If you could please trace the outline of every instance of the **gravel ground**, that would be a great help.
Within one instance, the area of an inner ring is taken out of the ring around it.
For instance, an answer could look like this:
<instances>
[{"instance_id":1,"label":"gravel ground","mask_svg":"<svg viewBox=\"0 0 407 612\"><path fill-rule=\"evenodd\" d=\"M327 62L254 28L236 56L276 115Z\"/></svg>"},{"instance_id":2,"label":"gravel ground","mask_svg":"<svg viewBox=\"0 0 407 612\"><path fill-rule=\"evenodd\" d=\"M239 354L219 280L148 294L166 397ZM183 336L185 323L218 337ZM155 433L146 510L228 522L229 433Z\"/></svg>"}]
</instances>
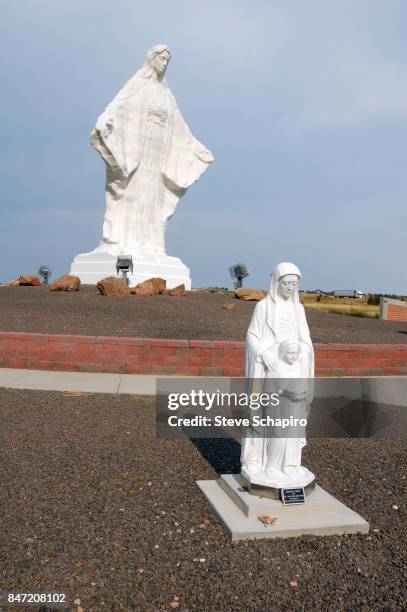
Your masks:
<instances>
[{"instance_id":1,"label":"gravel ground","mask_svg":"<svg viewBox=\"0 0 407 612\"><path fill-rule=\"evenodd\" d=\"M182 298L173 298L166 295L149 297L141 296L107 297L99 295L95 287L85 286L76 294L49 292L46 287L0 287L0 330L49 333L167 338L243 340L248 326L255 303L239 301L231 296L198 292L193 292ZM407 323L373 320L321 312L308 308L307 315L314 342L373 343L407 343ZM226 311L221 306L228 302L236 303L235 311Z\"/></svg>"},{"instance_id":2,"label":"gravel ground","mask_svg":"<svg viewBox=\"0 0 407 612\"><path fill-rule=\"evenodd\" d=\"M1 509L3 547L0 590L30 590L67 591L71 601L79 596L85 611L118 610L156 611L173 609L206 611L253 610L338 610L393 611L406 609L405 515L405 482L406 448L400 440L313 440L305 451L305 462L317 475L321 485L371 522L370 535L307 537L284 540L231 543L194 481L218 477L216 473L235 472L239 467L239 444L229 440L202 441L156 439L153 401L141 397L4 390L0 391L2 488Z\"/></svg>"}]
</instances>

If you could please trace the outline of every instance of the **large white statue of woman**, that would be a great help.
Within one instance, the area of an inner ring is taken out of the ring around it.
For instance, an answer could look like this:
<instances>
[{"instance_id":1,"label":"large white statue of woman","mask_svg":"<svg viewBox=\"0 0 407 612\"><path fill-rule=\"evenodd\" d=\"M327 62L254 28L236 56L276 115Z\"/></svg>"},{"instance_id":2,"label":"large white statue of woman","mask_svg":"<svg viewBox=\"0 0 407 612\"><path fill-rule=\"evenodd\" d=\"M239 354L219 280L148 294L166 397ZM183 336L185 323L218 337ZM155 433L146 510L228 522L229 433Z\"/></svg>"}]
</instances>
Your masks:
<instances>
[{"instance_id":1,"label":"large white statue of woman","mask_svg":"<svg viewBox=\"0 0 407 612\"><path fill-rule=\"evenodd\" d=\"M165 45L156 45L148 51L143 67L127 82L99 117L91 136L91 144L99 152L106 164L106 209L101 243L94 251L77 257L71 273L78 273L83 282L97 282L100 278L89 281L87 274L97 274L97 263L112 261L120 254L132 255L134 268L133 280L143 280L152 276L167 277L167 287L183 282L188 286L188 270L178 258L166 256L164 235L167 223L174 213L178 202L192 183L198 180L214 157L191 133L181 114L174 97L165 79L166 70L171 57L170 49Z\"/></svg>"},{"instance_id":2,"label":"large white statue of woman","mask_svg":"<svg viewBox=\"0 0 407 612\"><path fill-rule=\"evenodd\" d=\"M280 392L280 406L274 410L265 409L263 414L278 418L291 416L295 418L306 417L312 400L312 381L314 374L314 353L304 309L299 300L299 283L302 275L296 265L290 263L280 263L274 269L269 295L257 304L248 330L246 342L246 376L248 384L248 392ZM314 480L313 474L301 465L301 451L305 443L305 434L295 436L295 430L290 429L287 436L281 428L265 426L256 427L252 425L246 431L242 441L242 476L249 482L279 488L291 486L306 486Z\"/></svg>"}]
</instances>

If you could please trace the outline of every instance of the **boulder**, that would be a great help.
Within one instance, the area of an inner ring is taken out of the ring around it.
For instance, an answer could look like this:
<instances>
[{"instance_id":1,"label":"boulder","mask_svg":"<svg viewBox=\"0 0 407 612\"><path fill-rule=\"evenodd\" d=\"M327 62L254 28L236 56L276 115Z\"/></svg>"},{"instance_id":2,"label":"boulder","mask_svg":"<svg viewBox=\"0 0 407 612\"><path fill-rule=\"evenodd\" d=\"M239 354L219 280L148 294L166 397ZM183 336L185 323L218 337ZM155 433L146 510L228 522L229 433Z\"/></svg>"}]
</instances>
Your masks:
<instances>
[{"instance_id":1,"label":"boulder","mask_svg":"<svg viewBox=\"0 0 407 612\"><path fill-rule=\"evenodd\" d=\"M242 300L247 301L259 301L265 298L266 297L268 292L264 290L261 290L257 291L252 291L251 293L247 294L241 298Z\"/></svg>"},{"instance_id":2,"label":"boulder","mask_svg":"<svg viewBox=\"0 0 407 612\"><path fill-rule=\"evenodd\" d=\"M265 298L268 292L264 290L258 290L247 288L239 288L234 291L235 297L242 300L247 301L259 301Z\"/></svg>"},{"instance_id":3,"label":"boulder","mask_svg":"<svg viewBox=\"0 0 407 612\"><path fill-rule=\"evenodd\" d=\"M162 294L166 289L166 280L158 277L154 278L152 278L145 282L149 282L152 283L154 287L157 294Z\"/></svg>"},{"instance_id":4,"label":"boulder","mask_svg":"<svg viewBox=\"0 0 407 612\"><path fill-rule=\"evenodd\" d=\"M139 284L131 289L131 294L136 295L152 296L157 294L156 290L152 282L148 281L144 281L144 282Z\"/></svg>"},{"instance_id":5,"label":"boulder","mask_svg":"<svg viewBox=\"0 0 407 612\"><path fill-rule=\"evenodd\" d=\"M221 307L226 310L233 311L235 308L236 304L234 303L226 303Z\"/></svg>"},{"instance_id":6,"label":"boulder","mask_svg":"<svg viewBox=\"0 0 407 612\"><path fill-rule=\"evenodd\" d=\"M236 289L234 292L234 296L239 299L240 299L245 295L247 295L256 290L241 287L241 288Z\"/></svg>"},{"instance_id":7,"label":"boulder","mask_svg":"<svg viewBox=\"0 0 407 612\"><path fill-rule=\"evenodd\" d=\"M180 285L174 288L169 291L169 295L175 297L181 297L186 295L185 285L183 284Z\"/></svg>"},{"instance_id":8,"label":"boulder","mask_svg":"<svg viewBox=\"0 0 407 612\"><path fill-rule=\"evenodd\" d=\"M74 292L79 290L81 282L79 277L69 274L65 274L54 281L49 287L50 291L63 291Z\"/></svg>"},{"instance_id":9,"label":"boulder","mask_svg":"<svg viewBox=\"0 0 407 612\"><path fill-rule=\"evenodd\" d=\"M155 295L160 294L164 292L166 288L166 280L156 277L147 280L137 285L131 289L131 293L135 295Z\"/></svg>"},{"instance_id":10,"label":"boulder","mask_svg":"<svg viewBox=\"0 0 407 612\"><path fill-rule=\"evenodd\" d=\"M117 277L107 277L97 282L97 288L101 294L107 296L111 296L130 295L130 290L122 279Z\"/></svg>"},{"instance_id":11,"label":"boulder","mask_svg":"<svg viewBox=\"0 0 407 612\"><path fill-rule=\"evenodd\" d=\"M34 275L21 275L18 279L20 287L21 286L40 286L41 284L39 277Z\"/></svg>"}]
</instances>

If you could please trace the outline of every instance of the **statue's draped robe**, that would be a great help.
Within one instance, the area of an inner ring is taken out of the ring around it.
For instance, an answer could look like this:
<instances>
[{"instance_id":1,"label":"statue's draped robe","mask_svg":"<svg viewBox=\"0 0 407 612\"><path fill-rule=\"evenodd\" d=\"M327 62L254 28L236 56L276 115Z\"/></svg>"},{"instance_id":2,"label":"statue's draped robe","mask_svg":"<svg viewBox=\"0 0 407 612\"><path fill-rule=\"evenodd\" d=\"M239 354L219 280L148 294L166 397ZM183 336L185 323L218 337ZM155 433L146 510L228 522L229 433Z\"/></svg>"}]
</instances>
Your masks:
<instances>
[{"instance_id":1,"label":"statue's draped robe","mask_svg":"<svg viewBox=\"0 0 407 612\"><path fill-rule=\"evenodd\" d=\"M269 393L279 392L280 405L271 411L273 417L283 419L295 418L300 420L308 417L309 401L309 366L308 355L301 356L296 363L290 365L280 360L276 378L269 378L266 373L266 378L264 390ZM268 427L266 432L267 444L267 457L265 461L265 469L286 472L288 468L300 468L302 449L306 444L305 433L305 427L297 425L286 430L279 427Z\"/></svg>"},{"instance_id":2,"label":"statue's draped robe","mask_svg":"<svg viewBox=\"0 0 407 612\"><path fill-rule=\"evenodd\" d=\"M308 365L307 374L310 383L307 401L308 405L312 401L314 369L314 352L304 309L299 301L298 290L294 294L288 307L284 306L284 300L278 296L277 291L278 280L284 275L293 274L300 276L299 270L292 264L280 264L273 273L272 283L268 296L256 305L246 337L246 366L245 370L247 393L261 393L264 388L264 380L268 374L261 355L266 352L273 355L273 359L277 364L278 358L278 348L282 341L288 339L297 340L300 344ZM252 426L246 429L242 441L241 461L243 465L247 464L258 465L262 471L267 467L267 451L269 440L266 429ZM271 384L268 380L267 391L271 391ZM273 377L271 372L268 376Z\"/></svg>"},{"instance_id":3,"label":"statue's draped robe","mask_svg":"<svg viewBox=\"0 0 407 612\"><path fill-rule=\"evenodd\" d=\"M106 189L106 211L103 229L103 243L118 245L119 250L142 255L165 255L164 234L167 221L173 214L179 199L193 182L197 180L213 160L211 153L193 137L178 108L175 99L165 81L142 78L136 74L121 90L99 118L91 136L91 144L101 155L107 166Z\"/></svg>"}]
</instances>

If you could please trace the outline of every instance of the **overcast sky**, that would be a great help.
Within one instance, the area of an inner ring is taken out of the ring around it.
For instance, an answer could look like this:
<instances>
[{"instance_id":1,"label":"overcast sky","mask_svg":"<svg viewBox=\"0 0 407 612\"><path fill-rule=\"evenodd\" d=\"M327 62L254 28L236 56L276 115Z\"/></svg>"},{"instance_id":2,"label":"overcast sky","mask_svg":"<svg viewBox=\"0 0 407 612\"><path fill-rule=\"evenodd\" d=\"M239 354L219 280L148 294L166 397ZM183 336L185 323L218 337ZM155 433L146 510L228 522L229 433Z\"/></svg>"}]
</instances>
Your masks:
<instances>
[{"instance_id":1,"label":"overcast sky","mask_svg":"<svg viewBox=\"0 0 407 612\"><path fill-rule=\"evenodd\" d=\"M173 54L166 78L193 133L214 153L216 161L181 201L166 233L167 254L180 257L191 270L193 286L232 286L227 267L244 261L252 272L247 286L268 287L272 270L279 261L294 261L303 272L303 288L346 288L406 294L407 159L407 3L403 0L207 0L200 2L185 0L0 0L2 116L1 159L1 243L0 280L4 282L21 273L34 273L43 262L51 266L54 276L68 271L74 255L94 249L99 243L104 212L104 164L87 139L97 117L127 79L142 65L147 48L157 43L168 43Z\"/></svg>"}]
</instances>

